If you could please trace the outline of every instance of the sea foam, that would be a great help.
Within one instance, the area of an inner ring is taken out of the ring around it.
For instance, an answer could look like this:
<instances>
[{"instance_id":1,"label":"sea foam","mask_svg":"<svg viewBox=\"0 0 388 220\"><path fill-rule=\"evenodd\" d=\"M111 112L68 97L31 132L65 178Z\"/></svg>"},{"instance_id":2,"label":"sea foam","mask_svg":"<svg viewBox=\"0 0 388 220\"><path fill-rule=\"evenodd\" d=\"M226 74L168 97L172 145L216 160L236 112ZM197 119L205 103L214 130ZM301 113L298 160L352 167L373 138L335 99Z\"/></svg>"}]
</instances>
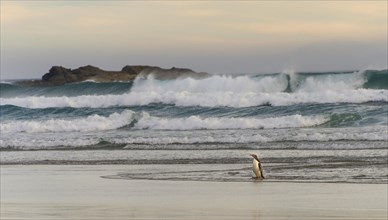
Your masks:
<instances>
[{"instance_id":1,"label":"sea foam","mask_svg":"<svg viewBox=\"0 0 388 220\"><path fill-rule=\"evenodd\" d=\"M282 106L309 103L359 103L380 101L388 103L388 90L382 89L366 89L361 86L365 83L365 78L362 72L344 74L310 75L294 74L290 80L286 74L250 76L246 75L238 76L216 75L208 78L200 79L189 78L170 80L156 80L151 76L145 79L136 79L130 91L122 94L89 95L69 96L33 96L0 98L1 105L11 105L30 108L68 107L79 108L102 108L118 106L138 106L156 103L172 104L179 106L194 106L215 107L219 106L236 107L245 107L265 105Z\"/></svg>"},{"instance_id":2,"label":"sea foam","mask_svg":"<svg viewBox=\"0 0 388 220\"><path fill-rule=\"evenodd\" d=\"M192 106L215 107L219 106L236 107L245 107L266 105L281 106L309 103L347 103L384 102L388 102L388 90L373 90L367 89L345 90L340 92L335 90L326 90L318 92L314 92L300 91L293 93L278 92L274 93L256 93L252 92L244 93L225 92L203 93L195 93L188 91L163 91L156 92L151 89L147 92L134 92L118 95L86 95L74 97L49 97L39 96L11 98L0 98L1 105L11 105L28 108L72 107L75 108L103 108L119 106L136 106L147 105L153 103L173 104L179 106Z\"/></svg>"},{"instance_id":3,"label":"sea foam","mask_svg":"<svg viewBox=\"0 0 388 220\"><path fill-rule=\"evenodd\" d=\"M275 128L306 127L317 125L325 123L328 119L322 116L313 116L315 117L296 115L275 117L269 118L219 118L213 117L205 118L197 116L192 116L185 118L167 118L151 116L146 112L136 113L130 110L126 110L120 113L114 113L106 117L95 114L84 118L63 119L35 120L21 120L1 123L0 127L2 133L11 133L24 132L31 133L54 132L75 132L80 131L84 132L95 131L110 130L125 127L129 129L169 130L187 130L210 129L214 130L223 129L252 129Z\"/></svg>"},{"instance_id":4,"label":"sea foam","mask_svg":"<svg viewBox=\"0 0 388 220\"><path fill-rule=\"evenodd\" d=\"M189 130L208 129L212 130L223 129L257 129L280 128L303 127L307 127L322 124L328 120L322 116L317 116L313 117L297 115L275 117L269 118L216 118L212 117L208 118L202 118L198 116L191 116L187 118L166 118L152 117L147 113L143 113L143 117L136 123L135 128L140 129L165 130Z\"/></svg>"},{"instance_id":5,"label":"sea foam","mask_svg":"<svg viewBox=\"0 0 388 220\"><path fill-rule=\"evenodd\" d=\"M110 130L119 128L129 124L133 120L134 112L129 110L126 110L120 113L114 113L106 117L98 115L92 115L85 118L65 119L53 119L37 121L38 120L29 120L11 121L9 122L5 121L0 124L0 129L2 133L11 133L24 132L31 133L54 132L66 132L89 131Z\"/></svg>"}]
</instances>

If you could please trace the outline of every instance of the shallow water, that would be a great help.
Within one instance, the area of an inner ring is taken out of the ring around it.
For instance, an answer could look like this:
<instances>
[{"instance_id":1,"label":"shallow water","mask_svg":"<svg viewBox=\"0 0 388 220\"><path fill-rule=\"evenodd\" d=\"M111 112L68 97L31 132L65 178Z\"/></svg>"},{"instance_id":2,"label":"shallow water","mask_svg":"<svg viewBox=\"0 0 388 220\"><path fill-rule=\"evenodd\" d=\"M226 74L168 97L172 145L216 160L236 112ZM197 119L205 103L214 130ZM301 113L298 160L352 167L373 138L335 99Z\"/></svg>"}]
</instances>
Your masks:
<instances>
[{"instance_id":1,"label":"shallow water","mask_svg":"<svg viewBox=\"0 0 388 220\"><path fill-rule=\"evenodd\" d=\"M386 142L376 141L331 141L329 142L301 142L291 143L287 142L271 143L261 146L246 144L210 144L206 145L194 144L138 145L127 145L111 149L107 147L97 150L92 148L88 149L34 150L2 151L0 156L2 164L80 164L89 165L112 164L126 164L135 165L141 170L142 166L148 167L147 172L133 173L124 173L108 178L117 178L159 180L213 181L234 182L245 182L252 181L251 160L249 153L254 152L259 152L263 167L266 181L329 182L374 183L388 183L387 171L388 153L386 147Z\"/></svg>"}]
</instances>

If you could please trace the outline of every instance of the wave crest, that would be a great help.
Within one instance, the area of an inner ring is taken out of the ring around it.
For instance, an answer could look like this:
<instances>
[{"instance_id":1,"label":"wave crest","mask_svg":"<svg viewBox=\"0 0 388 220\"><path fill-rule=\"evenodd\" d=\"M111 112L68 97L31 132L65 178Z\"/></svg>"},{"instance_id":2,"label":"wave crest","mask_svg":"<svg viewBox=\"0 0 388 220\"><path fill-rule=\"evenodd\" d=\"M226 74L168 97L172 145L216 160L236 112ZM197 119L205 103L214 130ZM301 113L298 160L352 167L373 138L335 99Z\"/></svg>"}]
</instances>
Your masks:
<instances>
[{"instance_id":1,"label":"wave crest","mask_svg":"<svg viewBox=\"0 0 388 220\"><path fill-rule=\"evenodd\" d=\"M215 107L219 106L238 107L244 107L266 105L283 106L308 103L360 103L380 101L388 103L388 89L367 89L371 87L381 87L388 78L388 72L384 70L379 72L373 71L331 74L327 73L316 74L300 73L295 73L291 76L284 73L280 74L258 75L253 76L245 75L238 76L218 75L202 79L186 78L170 80L156 80L151 75L144 79L140 78L135 80L130 90L122 93L96 94L81 95L75 96L70 95L52 96L43 95L37 96L33 94L25 97L8 97L3 95L0 99L1 105L11 105L29 108L67 107L80 108L102 108L118 106L124 106L147 105L153 103L173 104L179 106L196 106ZM119 91L125 91L124 87L130 84L121 84ZM90 83L85 85L93 84L93 91L98 84ZM107 86L105 83L99 86Z\"/></svg>"},{"instance_id":2,"label":"wave crest","mask_svg":"<svg viewBox=\"0 0 388 220\"><path fill-rule=\"evenodd\" d=\"M328 120L323 117L319 116L312 117L297 115L285 116L266 118L202 118L198 116L191 116L187 118L163 118L153 117L146 113L144 113L142 117L135 126L135 128L140 129L163 130L190 130L209 129L213 130L228 129L257 129L280 128L308 127L325 123Z\"/></svg>"},{"instance_id":3,"label":"wave crest","mask_svg":"<svg viewBox=\"0 0 388 220\"><path fill-rule=\"evenodd\" d=\"M8 133L13 133L24 132L31 133L54 132L68 132L89 131L110 130L119 128L127 125L131 123L134 117L134 112L130 110L126 110L120 113L114 113L106 117L98 115L92 115L85 118L71 119L54 119L37 121L27 120L6 122L2 122L0 125L1 132Z\"/></svg>"},{"instance_id":4,"label":"wave crest","mask_svg":"<svg viewBox=\"0 0 388 220\"><path fill-rule=\"evenodd\" d=\"M1 132L8 133L15 133L22 132L31 133L54 132L84 132L110 130L122 128L139 130L196 130L207 129L211 130L230 129L256 129L279 128L308 127L325 123L328 119L321 116L316 116L312 117L306 116L296 115L265 118L219 118L213 117L205 118L197 116L192 116L185 118L167 118L151 116L146 112L139 113L129 110L125 110L120 113L113 113L106 117L95 114L84 118L70 119L31 120L25 120L6 122L0 123Z\"/></svg>"}]
</instances>

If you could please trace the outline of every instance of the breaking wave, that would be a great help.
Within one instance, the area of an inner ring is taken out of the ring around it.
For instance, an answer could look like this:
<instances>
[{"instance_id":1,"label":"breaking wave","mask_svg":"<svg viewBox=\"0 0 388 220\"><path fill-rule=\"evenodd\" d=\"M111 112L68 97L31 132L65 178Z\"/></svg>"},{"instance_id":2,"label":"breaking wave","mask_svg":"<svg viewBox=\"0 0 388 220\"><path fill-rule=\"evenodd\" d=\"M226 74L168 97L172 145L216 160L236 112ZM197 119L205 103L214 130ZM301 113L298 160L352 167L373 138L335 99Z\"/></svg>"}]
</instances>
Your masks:
<instances>
[{"instance_id":1,"label":"breaking wave","mask_svg":"<svg viewBox=\"0 0 388 220\"><path fill-rule=\"evenodd\" d=\"M325 123L328 120L320 116L313 117L297 115L275 117L269 118L217 118L213 117L205 118L197 116L192 116L185 118L164 118L151 116L146 112L137 113L130 110L126 110L120 113L113 113L106 117L95 114L85 118L67 119L31 120L6 121L0 124L1 132L6 133L11 133L24 132L31 133L54 132L74 132L81 131L83 132L109 130L122 128L123 129L172 130L193 130L208 129L212 130L227 129L252 129L277 128L308 127Z\"/></svg>"},{"instance_id":2,"label":"breaking wave","mask_svg":"<svg viewBox=\"0 0 388 220\"><path fill-rule=\"evenodd\" d=\"M129 124L132 120L134 112L129 110L127 110L120 113L114 113L106 117L98 115L92 115L85 118L69 119L63 119L35 120L22 120L6 122L2 122L0 126L1 132L6 133L10 133L25 132L29 133L58 132L66 132L89 131L110 130L119 128Z\"/></svg>"},{"instance_id":3,"label":"breaking wave","mask_svg":"<svg viewBox=\"0 0 388 220\"><path fill-rule=\"evenodd\" d=\"M117 83L106 84L88 82L77 84L78 91L84 84L86 92L76 95L72 93L55 96L55 92L39 95L36 91L29 93L33 95L15 96L11 97L7 91L2 92L1 105L11 105L28 108L70 107L75 108L102 108L120 106L148 105L154 103L172 104L178 106L198 106L215 107L219 106L240 107L259 106L263 105L284 106L307 103L354 103L377 102L388 102L388 71L366 71L347 73L319 73L311 74L303 73L295 74L243 75L238 76L224 75L215 75L211 77L200 79L187 78L171 80L156 80L151 75L145 79L141 78L135 80L133 84ZM73 85L65 85L70 88L53 89L51 90L76 91ZM93 93L98 87L106 88L97 93ZM15 85L6 84L4 90Z\"/></svg>"}]
</instances>

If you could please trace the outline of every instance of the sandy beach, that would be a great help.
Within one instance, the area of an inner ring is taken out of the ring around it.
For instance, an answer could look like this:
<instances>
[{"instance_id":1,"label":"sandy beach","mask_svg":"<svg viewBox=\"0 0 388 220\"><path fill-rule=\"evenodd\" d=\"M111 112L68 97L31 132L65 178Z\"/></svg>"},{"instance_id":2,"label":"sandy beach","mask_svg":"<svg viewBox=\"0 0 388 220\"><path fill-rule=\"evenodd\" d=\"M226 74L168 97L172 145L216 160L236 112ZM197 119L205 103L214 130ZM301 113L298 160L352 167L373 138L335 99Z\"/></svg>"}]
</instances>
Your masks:
<instances>
[{"instance_id":1,"label":"sandy beach","mask_svg":"<svg viewBox=\"0 0 388 220\"><path fill-rule=\"evenodd\" d=\"M97 166L77 165L1 165L1 219L387 219L387 199L388 186L384 184L355 184L321 183L261 182L217 182L141 180L111 179L100 177L135 170L137 166L125 165L101 165Z\"/></svg>"},{"instance_id":2,"label":"sandy beach","mask_svg":"<svg viewBox=\"0 0 388 220\"><path fill-rule=\"evenodd\" d=\"M316 1L223 1L55 0L0 0L0 220L301 220L388 220L388 0Z\"/></svg>"}]
</instances>

